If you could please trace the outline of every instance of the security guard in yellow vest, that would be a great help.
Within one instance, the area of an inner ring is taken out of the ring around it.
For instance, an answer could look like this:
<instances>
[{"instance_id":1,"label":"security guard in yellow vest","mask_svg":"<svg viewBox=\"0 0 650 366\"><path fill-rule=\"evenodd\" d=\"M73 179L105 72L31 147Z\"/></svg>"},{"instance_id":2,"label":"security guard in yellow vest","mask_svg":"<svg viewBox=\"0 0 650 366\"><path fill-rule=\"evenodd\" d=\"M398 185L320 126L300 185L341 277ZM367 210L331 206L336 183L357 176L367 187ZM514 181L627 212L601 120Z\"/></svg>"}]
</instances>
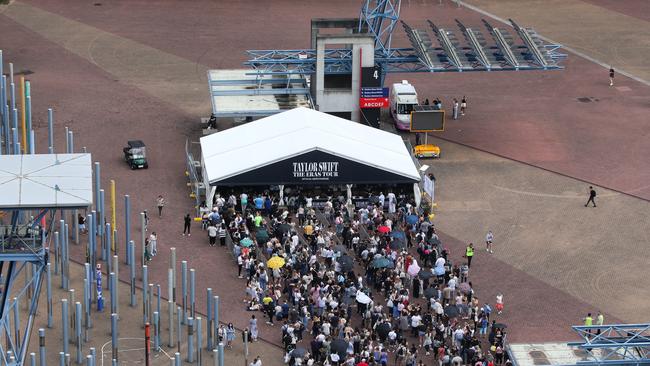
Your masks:
<instances>
[{"instance_id":1,"label":"security guard in yellow vest","mask_svg":"<svg viewBox=\"0 0 650 366\"><path fill-rule=\"evenodd\" d=\"M473 243L470 243L466 248L466 252L465 256L467 259L467 265L469 269L471 266L471 262L474 254L474 250Z\"/></svg>"}]
</instances>

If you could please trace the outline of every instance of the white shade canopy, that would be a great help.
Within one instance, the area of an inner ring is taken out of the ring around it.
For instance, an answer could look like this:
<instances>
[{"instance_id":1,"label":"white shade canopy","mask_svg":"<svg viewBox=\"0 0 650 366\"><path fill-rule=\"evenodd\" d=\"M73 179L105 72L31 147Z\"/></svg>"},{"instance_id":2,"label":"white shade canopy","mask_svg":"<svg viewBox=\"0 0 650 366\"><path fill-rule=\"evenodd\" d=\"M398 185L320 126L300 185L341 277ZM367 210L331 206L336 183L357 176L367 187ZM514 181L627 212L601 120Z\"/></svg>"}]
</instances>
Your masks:
<instances>
[{"instance_id":1,"label":"white shade canopy","mask_svg":"<svg viewBox=\"0 0 650 366\"><path fill-rule=\"evenodd\" d=\"M208 184L217 186L220 182L263 167L315 151L383 172L404 182L416 182L420 180L420 176L409 152L400 136L321 112L306 108L297 108L200 138L204 168ZM337 180L340 183L356 183L350 175ZM347 182L342 181L349 178Z\"/></svg>"},{"instance_id":2,"label":"white shade canopy","mask_svg":"<svg viewBox=\"0 0 650 366\"><path fill-rule=\"evenodd\" d=\"M82 154L45 154L23 155L0 155L0 209L43 208L81 208L91 206L93 201L92 182L92 165L90 153Z\"/></svg>"}]
</instances>

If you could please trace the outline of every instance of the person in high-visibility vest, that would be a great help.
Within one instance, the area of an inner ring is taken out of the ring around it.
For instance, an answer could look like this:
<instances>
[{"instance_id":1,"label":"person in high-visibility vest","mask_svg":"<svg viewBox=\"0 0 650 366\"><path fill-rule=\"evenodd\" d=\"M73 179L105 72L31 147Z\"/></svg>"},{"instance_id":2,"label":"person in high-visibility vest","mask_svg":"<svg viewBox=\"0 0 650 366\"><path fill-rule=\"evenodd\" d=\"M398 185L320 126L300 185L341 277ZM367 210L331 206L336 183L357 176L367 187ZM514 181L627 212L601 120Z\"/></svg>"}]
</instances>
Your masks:
<instances>
[{"instance_id":1,"label":"person in high-visibility vest","mask_svg":"<svg viewBox=\"0 0 650 366\"><path fill-rule=\"evenodd\" d=\"M474 255L474 250L473 243L470 243L466 248L466 253L465 255L467 259L467 264L468 268L470 268L473 255Z\"/></svg>"}]
</instances>

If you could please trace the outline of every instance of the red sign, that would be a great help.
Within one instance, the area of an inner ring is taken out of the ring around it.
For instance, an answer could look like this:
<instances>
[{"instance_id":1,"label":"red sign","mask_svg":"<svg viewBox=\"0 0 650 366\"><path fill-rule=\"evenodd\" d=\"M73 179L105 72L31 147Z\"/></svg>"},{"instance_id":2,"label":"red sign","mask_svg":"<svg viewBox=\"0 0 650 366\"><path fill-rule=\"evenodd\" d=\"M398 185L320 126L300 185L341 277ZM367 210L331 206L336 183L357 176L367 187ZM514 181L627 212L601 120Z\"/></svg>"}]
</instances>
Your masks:
<instances>
[{"instance_id":1,"label":"red sign","mask_svg":"<svg viewBox=\"0 0 650 366\"><path fill-rule=\"evenodd\" d=\"M389 98L385 97L378 97L374 98L360 98L359 102L360 106L360 108L379 108L388 107L389 105Z\"/></svg>"}]
</instances>

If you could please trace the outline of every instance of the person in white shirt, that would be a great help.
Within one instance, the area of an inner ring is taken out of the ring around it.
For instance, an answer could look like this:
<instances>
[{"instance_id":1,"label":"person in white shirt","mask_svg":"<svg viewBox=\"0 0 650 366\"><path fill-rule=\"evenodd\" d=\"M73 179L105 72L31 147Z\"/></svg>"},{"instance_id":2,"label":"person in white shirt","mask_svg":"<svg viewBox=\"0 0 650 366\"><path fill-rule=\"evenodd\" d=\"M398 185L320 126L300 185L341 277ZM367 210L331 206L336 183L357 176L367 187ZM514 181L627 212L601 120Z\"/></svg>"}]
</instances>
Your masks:
<instances>
[{"instance_id":1,"label":"person in white shirt","mask_svg":"<svg viewBox=\"0 0 650 366\"><path fill-rule=\"evenodd\" d=\"M381 210L383 210L385 202L385 197L383 193L384 192L380 192L380 196L379 194L378 198Z\"/></svg>"},{"instance_id":2,"label":"person in white shirt","mask_svg":"<svg viewBox=\"0 0 650 366\"><path fill-rule=\"evenodd\" d=\"M396 212L396 197L394 193L390 192L389 192L387 196L388 200L388 212L391 213L391 214Z\"/></svg>"},{"instance_id":3,"label":"person in white shirt","mask_svg":"<svg viewBox=\"0 0 650 366\"><path fill-rule=\"evenodd\" d=\"M490 252L488 253L493 253L492 246L492 245L494 238L492 231L488 231L488 232L486 235L486 251Z\"/></svg>"}]
</instances>

